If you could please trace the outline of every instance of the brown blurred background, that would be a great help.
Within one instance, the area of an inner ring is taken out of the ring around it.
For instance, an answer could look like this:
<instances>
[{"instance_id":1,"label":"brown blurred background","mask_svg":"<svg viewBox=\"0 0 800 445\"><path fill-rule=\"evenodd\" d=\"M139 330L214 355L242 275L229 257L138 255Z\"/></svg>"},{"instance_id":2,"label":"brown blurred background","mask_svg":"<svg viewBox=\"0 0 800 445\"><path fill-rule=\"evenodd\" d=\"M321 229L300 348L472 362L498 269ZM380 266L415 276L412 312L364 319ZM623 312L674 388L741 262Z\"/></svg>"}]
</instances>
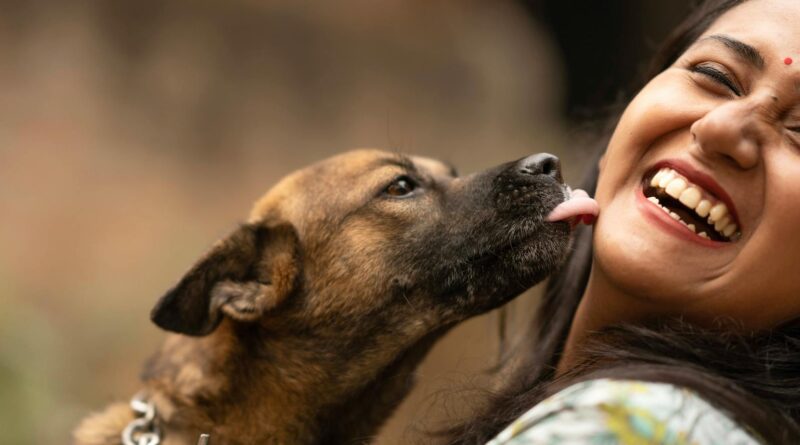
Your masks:
<instances>
[{"instance_id":1,"label":"brown blurred background","mask_svg":"<svg viewBox=\"0 0 800 445\"><path fill-rule=\"evenodd\" d=\"M613 99L636 75L641 61L685 11L688 1L420 0L257 1L253 0L105 0L60 2L0 0L0 444L68 444L70 429L90 411L135 393L140 365L164 337L147 319L152 304L213 241L244 218L253 200L286 173L318 159L355 147L376 147L446 159L467 173L542 150L556 153L563 158L567 181L578 182L584 153L572 143L573 118ZM498 357L498 314L489 314L462 325L441 342L421 368L419 386L384 429L379 442L388 444L420 441L420 432L468 406L467 395L488 384L487 371ZM507 337L518 339L536 304L536 288L510 305Z\"/></svg>"}]
</instances>

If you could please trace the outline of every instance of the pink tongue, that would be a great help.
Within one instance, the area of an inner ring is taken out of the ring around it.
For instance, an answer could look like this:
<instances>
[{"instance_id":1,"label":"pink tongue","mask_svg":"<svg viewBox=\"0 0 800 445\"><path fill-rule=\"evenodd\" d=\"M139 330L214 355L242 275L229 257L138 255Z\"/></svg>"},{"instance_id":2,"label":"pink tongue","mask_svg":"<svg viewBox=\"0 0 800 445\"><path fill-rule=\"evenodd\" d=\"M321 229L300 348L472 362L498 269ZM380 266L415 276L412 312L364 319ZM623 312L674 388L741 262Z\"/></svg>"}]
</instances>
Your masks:
<instances>
[{"instance_id":1,"label":"pink tongue","mask_svg":"<svg viewBox=\"0 0 800 445\"><path fill-rule=\"evenodd\" d=\"M586 192L579 189L572 190L571 198L557 206L546 218L546 221L551 222L560 221L579 216L589 215L594 218L599 214L599 207L596 201L588 196Z\"/></svg>"}]
</instances>

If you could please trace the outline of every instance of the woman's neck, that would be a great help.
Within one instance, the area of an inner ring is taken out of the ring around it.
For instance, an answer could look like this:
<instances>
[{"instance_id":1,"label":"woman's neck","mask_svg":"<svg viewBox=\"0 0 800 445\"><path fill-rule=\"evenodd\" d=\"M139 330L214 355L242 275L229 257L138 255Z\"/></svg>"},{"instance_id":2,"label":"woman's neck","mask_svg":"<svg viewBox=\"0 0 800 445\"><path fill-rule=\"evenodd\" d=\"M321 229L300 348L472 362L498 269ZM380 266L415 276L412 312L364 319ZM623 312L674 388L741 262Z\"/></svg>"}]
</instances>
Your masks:
<instances>
[{"instance_id":1,"label":"woman's neck","mask_svg":"<svg viewBox=\"0 0 800 445\"><path fill-rule=\"evenodd\" d=\"M587 286L577 309L560 359L555 373L559 377L580 362L582 345L591 334L611 325L626 322L630 322L644 319L652 310L651 305L646 305L643 301L625 293L608 281L604 274L593 266Z\"/></svg>"}]
</instances>

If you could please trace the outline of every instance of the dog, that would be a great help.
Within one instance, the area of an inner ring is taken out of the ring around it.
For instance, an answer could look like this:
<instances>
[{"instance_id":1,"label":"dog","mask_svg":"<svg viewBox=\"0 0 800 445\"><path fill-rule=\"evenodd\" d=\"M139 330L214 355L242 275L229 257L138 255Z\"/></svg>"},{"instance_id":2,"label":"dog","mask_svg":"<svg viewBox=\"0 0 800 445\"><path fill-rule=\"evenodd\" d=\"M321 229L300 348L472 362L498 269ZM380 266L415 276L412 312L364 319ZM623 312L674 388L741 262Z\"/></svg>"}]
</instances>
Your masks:
<instances>
[{"instance_id":1,"label":"dog","mask_svg":"<svg viewBox=\"0 0 800 445\"><path fill-rule=\"evenodd\" d=\"M209 433L212 445L367 443L411 388L414 369L438 338L460 321L498 307L543 279L564 260L571 226L565 221L547 222L546 215L569 197L556 157L542 153L461 178L442 161L374 150L360 150L342 154L297 171L282 180L256 203L247 221L211 248L155 306L150 316L157 326L172 332L142 370L143 391L132 407L120 402L84 419L73 434L78 445L122 444L121 433L158 435L161 445L197 444L200 433Z\"/></svg>"}]
</instances>

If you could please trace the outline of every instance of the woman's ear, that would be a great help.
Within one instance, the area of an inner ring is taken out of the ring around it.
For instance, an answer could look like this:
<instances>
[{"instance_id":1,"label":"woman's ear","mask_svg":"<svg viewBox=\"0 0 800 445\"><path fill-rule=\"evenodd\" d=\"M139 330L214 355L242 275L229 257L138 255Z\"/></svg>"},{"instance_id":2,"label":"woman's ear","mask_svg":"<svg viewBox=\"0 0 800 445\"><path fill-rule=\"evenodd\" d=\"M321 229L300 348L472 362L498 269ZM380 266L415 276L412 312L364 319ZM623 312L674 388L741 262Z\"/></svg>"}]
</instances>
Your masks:
<instances>
[{"instance_id":1,"label":"woman's ear","mask_svg":"<svg viewBox=\"0 0 800 445\"><path fill-rule=\"evenodd\" d=\"M151 312L151 319L158 326L169 331L198 336L207 335L215 329L224 315L241 322L252 322L261 318L266 312L280 304L293 290L296 278L299 274L299 248L297 234L291 225L285 224L269 227L257 223L242 225L230 235L216 243L209 252L194 265L175 286L162 297Z\"/></svg>"}]
</instances>

